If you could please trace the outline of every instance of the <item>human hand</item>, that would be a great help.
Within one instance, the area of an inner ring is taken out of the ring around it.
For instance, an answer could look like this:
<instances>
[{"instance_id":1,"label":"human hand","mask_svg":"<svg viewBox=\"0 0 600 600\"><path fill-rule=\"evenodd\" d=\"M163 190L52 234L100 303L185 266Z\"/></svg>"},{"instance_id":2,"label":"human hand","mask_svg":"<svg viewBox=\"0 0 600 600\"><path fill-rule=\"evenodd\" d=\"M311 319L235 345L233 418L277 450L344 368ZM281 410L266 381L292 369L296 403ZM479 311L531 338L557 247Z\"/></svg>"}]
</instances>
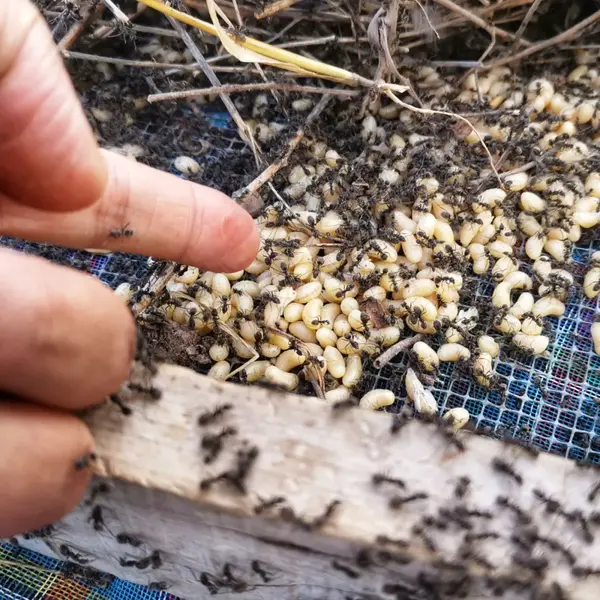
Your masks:
<instances>
[{"instance_id":1,"label":"human hand","mask_svg":"<svg viewBox=\"0 0 600 600\"><path fill-rule=\"evenodd\" d=\"M98 149L43 18L27 0L0 0L0 234L74 247L107 247L150 255L227 273L244 267L256 256L259 235L250 216L224 195ZM88 482L88 472L75 470L75 461L93 449L93 440L85 425L69 412L101 402L106 395L116 392L127 377L135 346L135 329L132 317L120 299L93 277L5 249L0 249L0 307L0 410L0 538L49 524L70 510L78 501ZM119 241L108 237L110 231L129 223L136 235Z\"/></svg>"}]
</instances>

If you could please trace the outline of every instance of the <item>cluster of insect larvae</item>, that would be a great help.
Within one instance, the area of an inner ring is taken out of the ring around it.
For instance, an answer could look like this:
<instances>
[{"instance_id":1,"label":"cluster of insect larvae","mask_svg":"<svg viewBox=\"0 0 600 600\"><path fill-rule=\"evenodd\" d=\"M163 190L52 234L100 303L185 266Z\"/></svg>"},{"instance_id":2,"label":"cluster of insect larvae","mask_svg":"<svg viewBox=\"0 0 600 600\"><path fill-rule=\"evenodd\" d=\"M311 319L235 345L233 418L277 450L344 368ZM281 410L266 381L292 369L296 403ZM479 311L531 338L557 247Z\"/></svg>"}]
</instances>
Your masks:
<instances>
[{"instance_id":1,"label":"cluster of insect larvae","mask_svg":"<svg viewBox=\"0 0 600 600\"><path fill-rule=\"evenodd\" d=\"M264 381L290 391L309 383L317 395L332 402L344 402L354 396L366 363L380 366L400 348L410 353L412 368L406 372L406 391L417 412L431 414L438 412L434 397L422 384L431 384L442 362L463 362L481 386L495 388L494 362L503 348L540 356L546 352L551 341L544 318L561 316L576 284L568 266L572 247L587 229L600 223L600 173L594 170L594 146L600 144L599 75L584 64L569 74L560 93L549 80L520 81L507 69L492 69L472 91L473 80L467 78L457 100L450 97L452 89L434 72L417 77L417 87L428 106L469 101L478 94L498 112L493 125L475 122L478 133L460 131L450 118L444 135L428 136L415 133L422 117L393 105L373 104L358 130L362 149L331 148L325 141L305 139L301 148L302 163L288 166L285 181L277 180L277 198L257 219L262 242L257 257L244 271L222 274L188 268L167 286L171 299L159 309L165 317L210 336L211 377L224 380L238 374L246 383ZM590 299L600 293L600 255L596 253L585 278L584 291ZM362 407L373 409L394 403L391 391L373 390L359 400ZM480 136L485 139L496 157L504 156L500 178L491 170ZM490 299L474 297L479 278L495 286ZM446 416L454 428L462 426L469 415L463 408ZM528 165L514 148L527 144L531 148ZM255 127L266 99L258 97L255 106ZM600 350L600 323L592 328L596 349ZM587 137L577 138L579 127Z\"/></svg>"}]
</instances>

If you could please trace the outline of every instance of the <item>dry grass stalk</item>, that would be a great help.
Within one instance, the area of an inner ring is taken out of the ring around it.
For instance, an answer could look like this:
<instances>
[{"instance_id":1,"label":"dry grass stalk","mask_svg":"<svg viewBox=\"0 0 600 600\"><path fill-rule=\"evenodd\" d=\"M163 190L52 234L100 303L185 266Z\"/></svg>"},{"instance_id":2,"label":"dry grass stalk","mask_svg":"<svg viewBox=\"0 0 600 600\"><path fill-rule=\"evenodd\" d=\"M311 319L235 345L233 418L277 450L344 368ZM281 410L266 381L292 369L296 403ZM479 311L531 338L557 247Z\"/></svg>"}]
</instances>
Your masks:
<instances>
[{"instance_id":1,"label":"dry grass stalk","mask_svg":"<svg viewBox=\"0 0 600 600\"><path fill-rule=\"evenodd\" d=\"M291 7L296 4L302 0L277 0L264 7L262 11L256 12L254 14L257 19L261 19L271 17L277 13L281 11Z\"/></svg>"},{"instance_id":2,"label":"dry grass stalk","mask_svg":"<svg viewBox=\"0 0 600 600\"><path fill-rule=\"evenodd\" d=\"M513 55L498 59L482 67L487 70L497 67L506 65L515 62L546 49L563 43L568 41L572 41L580 32L594 24L600 20L600 9L588 17L561 33L551 38L532 45L518 53Z\"/></svg>"},{"instance_id":3,"label":"dry grass stalk","mask_svg":"<svg viewBox=\"0 0 600 600\"><path fill-rule=\"evenodd\" d=\"M88 2L81 10L81 18L72 25L62 39L57 44L59 51L64 51L71 47L79 37L87 26L95 20L104 10L103 5L99 4L94 6L93 11L89 8L93 5Z\"/></svg>"},{"instance_id":4,"label":"dry grass stalk","mask_svg":"<svg viewBox=\"0 0 600 600\"><path fill-rule=\"evenodd\" d=\"M142 3L172 18L192 26L212 35L219 37L229 51L234 49L236 58L243 60L242 56L248 57L246 62L259 62L309 76L323 78L353 86L361 86L369 88L377 87L383 90L391 89L397 92L405 91L405 86L400 86L384 82L375 82L347 70L273 46L247 36L234 36L215 23L211 24L190 15L174 9L157 0L141 0Z\"/></svg>"},{"instance_id":5,"label":"dry grass stalk","mask_svg":"<svg viewBox=\"0 0 600 600\"><path fill-rule=\"evenodd\" d=\"M515 34L515 38L513 42L512 51L517 51L518 43L532 18L540 4L542 0L534 0L526 14L519 28Z\"/></svg>"},{"instance_id":6,"label":"dry grass stalk","mask_svg":"<svg viewBox=\"0 0 600 600\"><path fill-rule=\"evenodd\" d=\"M118 22L122 25L128 26L130 25L130 21L127 15L111 0L100 0L113 14Z\"/></svg>"},{"instance_id":7,"label":"dry grass stalk","mask_svg":"<svg viewBox=\"0 0 600 600\"><path fill-rule=\"evenodd\" d=\"M357 97L361 92L357 90L336 89L272 82L265 83L230 84L214 87L156 94L152 94L147 97L147 101L150 103L167 100L190 99L221 93L233 94L236 93L248 93L262 91L276 91L311 94L328 94L346 97Z\"/></svg>"},{"instance_id":8,"label":"dry grass stalk","mask_svg":"<svg viewBox=\"0 0 600 600\"><path fill-rule=\"evenodd\" d=\"M513 34L504 30L489 24L483 19L463 7L456 4L450 0L435 0L436 3L464 17L480 27L486 30L490 35L494 34L503 39L514 40L516 36ZM517 40L521 45L529 46L532 44L523 39Z\"/></svg>"},{"instance_id":9,"label":"dry grass stalk","mask_svg":"<svg viewBox=\"0 0 600 600\"><path fill-rule=\"evenodd\" d=\"M173 27L178 33L205 75L212 85L216 87L221 87L220 81L189 34L178 21L170 15L166 15L169 21ZM239 113L239 112L229 97L224 92L218 92L220 97L237 126L241 138L249 145L253 152L256 160L257 165L260 164L259 151L251 131Z\"/></svg>"},{"instance_id":10,"label":"dry grass stalk","mask_svg":"<svg viewBox=\"0 0 600 600\"><path fill-rule=\"evenodd\" d=\"M142 61L109 57L69 51L66 50L61 53L65 59L84 60L131 67L162 69L171 69L175 71L179 70L184 71L198 71L199 67L197 64L187 64L163 63L152 61Z\"/></svg>"}]
</instances>

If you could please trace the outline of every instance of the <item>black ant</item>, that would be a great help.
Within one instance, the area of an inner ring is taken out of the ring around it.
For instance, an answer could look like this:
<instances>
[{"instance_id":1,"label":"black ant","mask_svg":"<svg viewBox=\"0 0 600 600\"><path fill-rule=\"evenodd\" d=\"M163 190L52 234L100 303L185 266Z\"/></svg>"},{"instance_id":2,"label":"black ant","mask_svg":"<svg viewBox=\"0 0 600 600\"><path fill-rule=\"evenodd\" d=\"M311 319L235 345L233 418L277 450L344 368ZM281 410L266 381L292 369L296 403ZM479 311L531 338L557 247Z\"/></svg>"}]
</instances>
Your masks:
<instances>
[{"instance_id":1,"label":"black ant","mask_svg":"<svg viewBox=\"0 0 600 600\"><path fill-rule=\"evenodd\" d=\"M411 420L409 416L405 414L400 413L393 416L390 428L390 434L395 435Z\"/></svg>"},{"instance_id":2,"label":"black ant","mask_svg":"<svg viewBox=\"0 0 600 600\"><path fill-rule=\"evenodd\" d=\"M133 412L131 408L124 404L118 393L109 396L109 400L117 406L121 410L122 414L126 416L130 416Z\"/></svg>"},{"instance_id":3,"label":"black ant","mask_svg":"<svg viewBox=\"0 0 600 600\"><path fill-rule=\"evenodd\" d=\"M595 501L597 496L600 491L600 481L593 486L588 495L587 498L589 502L593 502Z\"/></svg>"},{"instance_id":4,"label":"black ant","mask_svg":"<svg viewBox=\"0 0 600 600\"><path fill-rule=\"evenodd\" d=\"M500 539L501 535L496 532L488 531L487 532L473 533L467 533L465 536L465 541L471 542L490 539L495 540Z\"/></svg>"},{"instance_id":5,"label":"black ant","mask_svg":"<svg viewBox=\"0 0 600 600\"><path fill-rule=\"evenodd\" d=\"M461 476L458 480L454 490L454 497L461 499L467 494L471 484L470 478L466 476Z\"/></svg>"},{"instance_id":6,"label":"black ant","mask_svg":"<svg viewBox=\"0 0 600 600\"><path fill-rule=\"evenodd\" d=\"M65 544L61 544L59 548L60 553L64 555L65 557L70 559L83 565L84 565L90 562L90 559L84 558L82 554L77 553L73 551Z\"/></svg>"},{"instance_id":7,"label":"black ant","mask_svg":"<svg viewBox=\"0 0 600 600\"><path fill-rule=\"evenodd\" d=\"M132 237L134 234L134 230L129 228L129 222L125 226L119 229L114 229L110 231L109 236L114 238L127 237Z\"/></svg>"},{"instance_id":8,"label":"black ant","mask_svg":"<svg viewBox=\"0 0 600 600\"><path fill-rule=\"evenodd\" d=\"M140 384L130 382L127 384L130 390L146 395L155 400L161 399L162 395L162 390L156 387L152 386L147 386Z\"/></svg>"},{"instance_id":9,"label":"black ant","mask_svg":"<svg viewBox=\"0 0 600 600\"><path fill-rule=\"evenodd\" d=\"M130 545L134 547L139 547L143 543L139 539L132 535L124 532L121 532L115 536L116 541L120 544L126 544Z\"/></svg>"},{"instance_id":10,"label":"black ant","mask_svg":"<svg viewBox=\"0 0 600 600\"><path fill-rule=\"evenodd\" d=\"M558 501L546 495L543 491L536 488L532 490L535 497L545 504L546 512L550 514L556 514L562 512L561 505Z\"/></svg>"},{"instance_id":11,"label":"black ant","mask_svg":"<svg viewBox=\"0 0 600 600\"><path fill-rule=\"evenodd\" d=\"M228 427L223 429L220 433L214 434L208 434L204 436L201 441L201 448L207 452L207 454L204 459L204 463L208 464L212 463L218 457L222 450L224 445L224 440L229 437L237 435L237 429L233 427Z\"/></svg>"},{"instance_id":12,"label":"black ant","mask_svg":"<svg viewBox=\"0 0 600 600\"><path fill-rule=\"evenodd\" d=\"M169 585L167 582L163 581L155 581L157 582L150 582L147 589L159 591L164 591L168 589Z\"/></svg>"},{"instance_id":13,"label":"black ant","mask_svg":"<svg viewBox=\"0 0 600 600\"><path fill-rule=\"evenodd\" d=\"M92 509L90 516L87 521L93 521L93 526L96 531L100 531L106 527L103 516L103 507L100 505L95 505Z\"/></svg>"},{"instance_id":14,"label":"black ant","mask_svg":"<svg viewBox=\"0 0 600 600\"><path fill-rule=\"evenodd\" d=\"M343 287L339 290L335 294L337 298L341 298L347 293L354 289L354 283L350 283Z\"/></svg>"},{"instance_id":15,"label":"black ant","mask_svg":"<svg viewBox=\"0 0 600 600\"><path fill-rule=\"evenodd\" d=\"M250 446L252 447L239 449L237 453L236 466L216 476L202 480L200 484L200 489L204 491L209 489L214 483L221 482L226 482L233 486L238 491L242 494L247 494L245 481L256 461L259 454L259 449L255 446Z\"/></svg>"},{"instance_id":16,"label":"black ant","mask_svg":"<svg viewBox=\"0 0 600 600\"><path fill-rule=\"evenodd\" d=\"M337 508L342 502L338 500L334 500L327 505L322 514L311 520L307 520L297 515L291 508L287 507L282 508L280 512L281 519L294 524L306 531L312 531L321 529L333 516Z\"/></svg>"},{"instance_id":17,"label":"black ant","mask_svg":"<svg viewBox=\"0 0 600 600\"><path fill-rule=\"evenodd\" d=\"M219 576L206 572L202 572L200 578L200 583L208 589L210 595L214 595L218 594L221 588L228 588L233 593L240 593L246 591L248 588L248 584L241 580L234 577L228 564L226 564L224 568L224 575Z\"/></svg>"},{"instance_id":18,"label":"black ant","mask_svg":"<svg viewBox=\"0 0 600 600\"><path fill-rule=\"evenodd\" d=\"M498 496L496 499L496 503L497 505L512 511L520 522L525 525L531 523L531 517L517 505L513 503L505 496Z\"/></svg>"},{"instance_id":19,"label":"black ant","mask_svg":"<svg viewBox=\"0 0 600 600\"><path fill-rule=\"evenodd\" d=\"M160 568L163 564L162 558L159 551L155 550L147 557L140 559L128 559L121 557L119 560L120 565L123 567L134 567L141 570L151 567L152 569L156 569Z\"/></svg>"},{"instance_id":20,"label":"black ant","mask_svg":"<svg viewBox=\"0 0 600 600\"><path fill-rule=\"evenodd\" d=\"M562 554L569 564L570 566L574 566L576 562L576 558L574 554L567 548L561 545L558 541L548 538L540 536L537 536L536 539L537 542L547 545L549 548Z\"/></svg>"},{"instance_id":21,"label":"black ant","mask_svg":"<svg viewBox=\"0 0 600 600\"><path fill-rule=\"evenodd\" d=\"M77 471L81 471L85 469L90 466L92 462L93 462L97 459L97 455L93 452L88 452L80 458L75 461L75 468Z\"/></svg>"},{"instance_id":22,"label":"black ant","mask_svg":"<svg viewBox=\"0 0 600 600\"><path fill-rule=\"evenodd\" d=\"M595 538L590 529L588 522L581 511L577 510L572 512L569 512L562 510L561 513L564 518L571 523L576 523L581 528L581 532L583 540L588 544L592 544Z\"/></svg>"},{"instance_id":23,"label":"black ant","mask_svg":"<svg viewBox=\"0 0 600 600\"><path fill-rule=\"evenodd\" d=\"M24 539L39 538L46 538L52 535L55 530L55 526L50 524L37 529L26 532L23 536Z\"/></svg>"},{"instance_id":24,"label":"black ant","mask_svg":"<svg viewBox=\"0 0 600 600\"><path fill-rule=\"evenodd\" d=\"M473 525L469 521L464 514L460 514L459 512L449 509L441 508L439 511L439 516L448 522L454 523L464 530L469 531L473 529Z\"/></svg>"},{"instance_id":25,"label":"black ant","mask_svg":"<svg viewBox=\"0 0 600 600\"><path fill-rule=\"evenodd\" d=\"M385 535L378 535L375 540L377 545L392 545L396 546L400 548L407 548L409 544L404 540L391 538Z\"/></svg>"},{"instance_id":26,"label":"black ant","mask_svg":"<svg viewBox=\"0 0 600 600\"><path fill-rule=\"evenodd\" d=\"M523 481L522 476L517 473L508 463L499 457L495 457L492 461L491 465L494 470L507 476L513 479L518 485L522 485Z\"/></svg>"},{"instance_id":27,"label":"black ant","mask_svg":"<svg viewBox=\"0 0 600 600\"><path fill-rule=\"evenodd\" d=\"M314 326L321 325L325 324L325 325L329 324L329 320L325 319L316 318L310 322Z\"/></svg>"},{"instance_id":28,"label":"black ant","mask_svg":"<svg viewBox=\"0 0 600 600\"><path fill-rule=\"evenodd\" d=\"M94 500L98 495L108 493L110 490L110 486L105 482L100 482L93 486L90 491L90 495L86 502L87 505L93 504Z\"/></svg>"},{"instance_id":29,"label":"black ant","mask_svg":"<svg viewBox=\"0 0 600 600\"><path fill-rule=\"evenodd\" d=\"M427 493L419 492L421 493L416 493L406 496L394 496L389 502L389 509L398 509L405 505L405 504L421 500L425 500L429 497Z\"/></svg>"},{"instance_id":30,"label":"black ant","mask_svg":"<svg viewBox=\"0 0 600 600\"><path fill-rule=\"evenodd\" d=\"M253 572L257 574L262 580L265 584L269 582L273 579L273 574L263 568L260 561L255 559L251 563L251 567Z\"/></svg>"},{"instance_id":31,"label":"black ant","mask_svg":"<svg viewBox=\"0 0 600 600\"><path fill-rule=\"evenodd\" d=\"M335 413L339 413L347 409L353 408L357 406L356 400L352 399L344 400L336 402L332 406L332 411Z\"/></svg>"},{"instance_id":32,"label":"black ant","mask_svg":"<svg viewBox=\"0 0 600 600\"><path fill-rule=\"evenodd\" d=\"M339 562L340 561L333 560L331 563L332 568L339 571L343 573L347 576L352 579L357 579L361 576L359 572Z\"/></svg>"},{"instance_id":33,"label":"black ant","mask_svg":"<svg viewBox=\"0 0 600 600\"><path fill-rule=\"evenodd\" d=\"M377 486L383 483L388 483L404 489L406 488L405 482L400 479L388 476L384 474L377 473L372 476L372 483Z\"/></svg>"},{"instance_id":34,"label":"black ant","mask_svg":"<svg viewBox=\"0 0 600 600\"><path fill-rule=\"evenodd\" d=\"M201 414L198 418L197 422L199 426L206 426L211 424L225 415L225 413L233 408L233 404L227 403L216 407L214 410Z\"/></svg>"},{"instance_id":35,"label":"black ant","mask_svg":"<svg viewBox=\"0 0 600 600\"><path fill-rule=\"evenodd\" d=\"M426 548L431 552L434 553L438 550L437 546L431 537L429 537L421 527L415 525L412 529L412 533L421 539Z\"/></svg>"}]
</instances>

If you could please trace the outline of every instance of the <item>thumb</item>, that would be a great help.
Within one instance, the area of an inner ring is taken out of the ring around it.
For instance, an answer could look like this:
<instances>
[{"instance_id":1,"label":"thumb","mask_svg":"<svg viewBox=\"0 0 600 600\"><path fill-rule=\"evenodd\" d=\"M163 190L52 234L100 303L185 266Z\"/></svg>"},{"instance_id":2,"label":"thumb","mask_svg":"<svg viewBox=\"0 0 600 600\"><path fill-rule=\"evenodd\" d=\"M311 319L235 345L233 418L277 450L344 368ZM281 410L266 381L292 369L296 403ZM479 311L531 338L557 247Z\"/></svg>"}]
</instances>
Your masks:
<instances>
[{"instance_id":1,"label":"thumb","mask_svg":"<svg viewBox=\"0 0 600 600\"><path fill-rule=\"evenodd\" d=\"M28 0L0 0L0 191L18 201L36 208L58 211L76 210L90 205L98 199L105 187L107 176L103 159L48 29L42 17Z\"/></svg>"}]
</instances>

